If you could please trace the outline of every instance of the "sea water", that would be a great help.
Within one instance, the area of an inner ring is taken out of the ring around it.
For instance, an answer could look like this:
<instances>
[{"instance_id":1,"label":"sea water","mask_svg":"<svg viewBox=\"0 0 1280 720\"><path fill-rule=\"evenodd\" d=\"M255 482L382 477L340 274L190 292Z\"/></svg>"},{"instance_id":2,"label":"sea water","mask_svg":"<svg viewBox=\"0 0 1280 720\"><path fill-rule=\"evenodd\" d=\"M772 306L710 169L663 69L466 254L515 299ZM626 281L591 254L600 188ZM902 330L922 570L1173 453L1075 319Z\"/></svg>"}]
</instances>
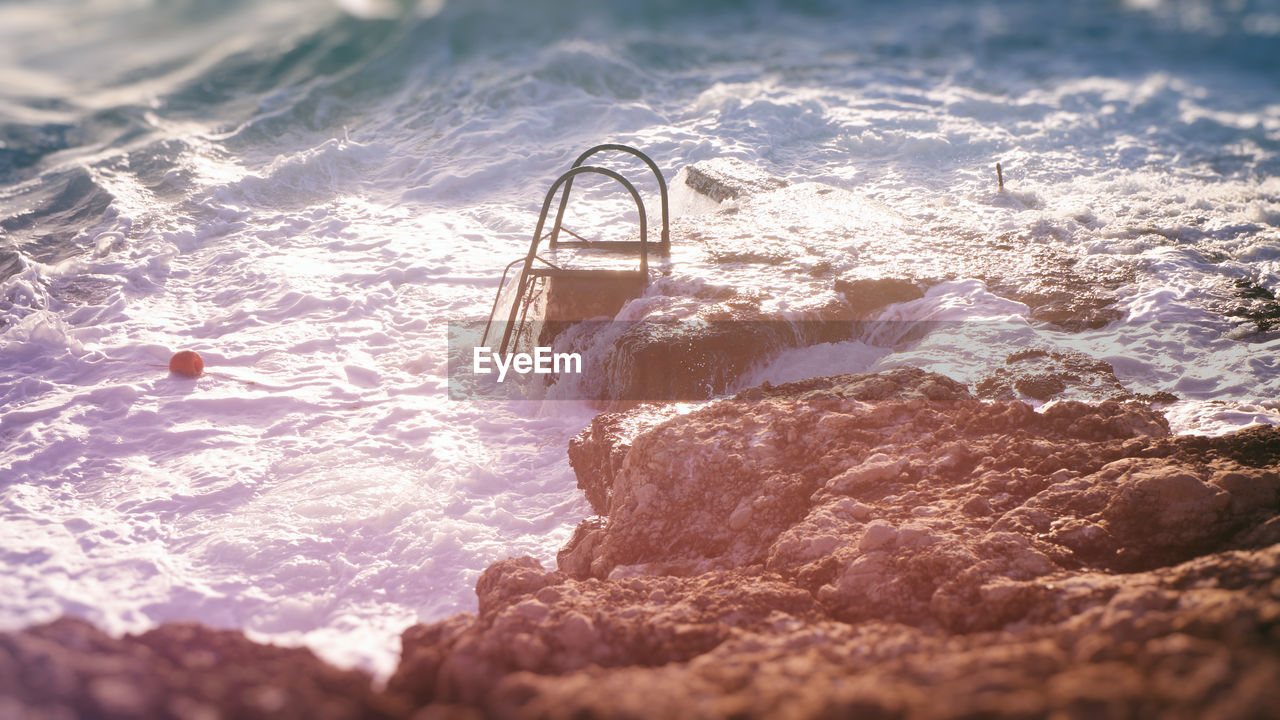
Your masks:
<instances>
[{"instance_id":1,"label":"sea water","mask_svg":"<svg viewBox=\"0 0 1280 720\"><path fill-rule=\"evenodd\" d=\"M753 371L752 382L918 364L970 382L1012 347L1067 344L1111 363L1131 390L1175 392L1168 416L1177 432L1215 434L1280 415L1280 339L1226 312L1241 288L1280 293L1280 6L1250 1L783 3L424 2L17 0L0 5L0 630L75 614L116 633L192 619L282 644L306 644L334 663L389 673L405 626L475 609L474 580L491 561L530 553L547 564L588 509L565 458L566 443L596 412L583 402L472 402L447 396L447 324L486 317L502 266L525 252L545 189L582 149L606 141L643 147L668 174L696 160L734 156L786 180L826 182L883 204L936 243L992 243L1002 236L1081 250L1085 263L1122 263L1132 271L1118 292L1120 321L1074 335L1030 320L1025 307L972 278L952 278L882 316L885 321L958 320L988 328L985 357L939 333L903 347L871 338L792 351ZM604 236L635 221L624 205L588 188L574 230ZM164 364L176 349L198 350L211 373L195 381L168 375ZM1004 164L1006 192L994 187L994 162Z\"/></svg>"}]
</instances>

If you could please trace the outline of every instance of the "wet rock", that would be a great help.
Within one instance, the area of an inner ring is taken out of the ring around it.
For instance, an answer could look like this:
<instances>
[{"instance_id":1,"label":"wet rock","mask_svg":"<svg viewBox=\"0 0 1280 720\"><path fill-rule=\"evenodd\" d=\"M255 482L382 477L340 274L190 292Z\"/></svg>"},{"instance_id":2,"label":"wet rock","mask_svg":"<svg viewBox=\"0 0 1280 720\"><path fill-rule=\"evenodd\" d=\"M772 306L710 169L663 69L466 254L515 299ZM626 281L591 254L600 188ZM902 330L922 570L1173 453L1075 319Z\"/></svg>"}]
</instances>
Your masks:
<instances>
[{"instance_id":1,"label":"wet rock","mask_svg":"<svg viewBox=\"0 0 1280 720\"><path fill-rule=\"evenodd\" d=\"M654 279L643 294L614 315L615 323L573 340L593 358L580 385L582 395L604 409L623 409L639 402L707 399L728 391L748 369L791 347L849 339L855 330L850 321L866 313L866 307L855 307L834 286L834 276L854 263L857 253L851 245L871 245L894 232L903 220L881 205L850 192L818 183L788 184L739 161L719 160L696 164L680 172L685 179L672 184L726 202L712 212L674 218L672 225L672 249L669 261L653 260ZM854 293L860 304L884 304L884 299L867 294L874 286ZM898 295L913 287L909 281L888 281ZM774 290L785 287L784 299Z\"/></svg>"},{"instance_id":2,"label":"wet rock","mask_svg":"<svg viewBox=\"0 0 1280 720\"><path fill-rule=\"evenodd\" d=\"M705 160L687 166L679 173L683 182L692 190L715 201L720 202L784 187L788 184L785 180L772 176L757 167L735 158L723 157Z\"/></svg>"},{"instance_id":3,"label":"wet rock","mask_svg":"<svg viewBox=\"0 0 1280 720\"><path fill-rule=\"evenodd\" d=\"M1225 304L1224 314L1229 317L1239 318L1249 321L1257 332L1266 333L1280 326L1280 302L1271 291L1251 280L1241 278L1235 281L1234 286L1235 291L1233 300Z\"/></svg>"},{"instance_id":4,"label":"wet rock","mask_svg":"<svg viewBox=\"0 0 1280 720\"><path fill-rule=\"evenodd\" d=\"M628 324L599 363L601 373L609 378L609 383L601 385L600 400L623 404L639 402L704 400L725 393L749 368L787 348L828 341L832 338L822 333L824 326L817 323L792 323L766 313L748 303L729 305L717 303L702 307L691 315L676 322L644 321ZM850 327L833 327L848 332Z\"/></svg>"},{"instance_id":5,"label":"wet rock","mask_svg":"<svg viewBox=\"0 0 1280 720\"><path fill-rule=\"evenodd\" d=\"M843 189L812 182L788 184L740 161L718 160L689 166L673 185L718 204L714 210L673 219L670 261L654 261L654 278L643 294L615 313L616 325L604 340L597 334L581 348L594 358L581 385L582 395L604 409L624 409L639 402L710 399L731 390L745 371L791 348L863 337L868 318L889 304L923 298L923 289L945 279L978 278L994 293L1027 303L1032 317L1072 330L1100 327L1120 316L1113 306L1116 289L1133 280L1123 257L1102 261L1071 245L1046 243L1034 233L991 239L936 234L878 202ZM1061 377L1027 377L1015 381L1027 398L1060 395Z\"/></svg>"},{"instance_id":6,"label":"wet rock","mask_svg":"<svg viewBox=\"0 0 1280 720\"><path fill-rule=\"evenodd\" d=\"M1005 399L1026 398L1039 401L1045 401L1058 397L1097 403L1109 400L1151 402L1171 402L1177 399L1167 392L1150 395L1136 394L1124 386L1115 375L1111 365L1078 352L1037 349L1028 349L1009 354L1004 364L978 381L975 390L980 397Z\"/></svg>"},{"instance_id":7,"label":"wet rock","mask_svg":"<svg viewBox=\"0 0 1280 720\"><path fill-rule=\"evenodd\" d=\"M850 314L856 318L863 318L888 305L922 298L925 294L917 283L907 279L887 278L844 277L835 281L835 289L845 298Z\"/></svg>"},{"instance_id":8,"label":"wet rock","mask_svg":"<svg viewBox=\"0 0 1280 720\"><path fill-rule=\"evenodd\" d=\"M1115 306L1118 289L1133 282L1136 273L1130 263L1111 257L1111 264L1085 263L1079 249L1057 245L1028 242L1028 237L1007 235L1002 237L1005 242L972 248L974 256L962 265L970 275L985 280L992 293L1027 304L1031 318L1073 332L1102 328L1122 318L1124 313Z\"/></svg>"},{"instance_id":9,"label":"wet rock","mask_svg":"<svg viewBox=\"0 0 1280 720\"><path fill-rule=\"evenodd\" d=\"M760 387L635 430L605 468L612 488L602 516L583 526L559 557L559 572L546 572L530 559L503 561L488 572L478 588L502 602L482 601L482 614L409 630L393 691L472 707L488 716L523 718L640 717L966 717L1266 715L1280 698L1280 429L1258 427L1220 438L1171 437L1162 415L1141 404L1057 402L1038 414L1017 400L982 401L946 377L911 369ZM626 413L600 421L614 428Z\"/></svg>"},{"instance_id":10,"label":"wet rock","mask_svg":"<svg viewBox=\"0 0 1280 720\"><path fill-rule=\"evenodd\" d=\"M832 275L838 266L849 264L848 239L852 233L870 239L898 221L891 213L864 198L815 182L740 194L732 206L713 213L676 219L671 262L640 298L628 304L605 331L586 340L594 359L582 384L585 395L603 408L624 408L639 402L708 399L728 391L746 370L789 348L849 339L855 330L851 321L866 311L854 308L834 286ZM787 287L785 304L767 288ZM882 302L862 294L860 304Z\"/></svg>"},{"instance_id":11,"label":"wet rock","mask_svg":"<svg viewBox=\"0 0 1280 720\"><path fill-rule=\"evenodd\" d=\"M1123 312L1115 306L1115 295L1102 293L1095 290L1082 292L1079 288L1071 289L1064 288L1045 293L1009 292L1011 298L1027 304L1032 319L1039 320L1066 330L1079 332L1085 330L1100 329L1124 317ZM997 283L999 289L1004 290L1003 283ZM1113 283L1112 292L1120 283Z\"/></svg>"},{"instance_id":12,"label":"wet rock","mask_svg":"<svg viewBox=\"0 0 1280 720\"><path fill-rule=\"evenodd\" d=\"M980 237L946 222L924 223L852 192L813 182L771 187L766 173L737 161L717 161L718 185L734 188L736 203L715 213L682 219L676 226L681 243L695 245L705 256L694 264L712 260L708 266L732 277L734 265L754 265L758 283L763 265L787 270L787 280L801 287L829 273L839 277L833 289L849 303L855 318L878 307L875 290L886 293L886 304L920 297L915 292L945 279L978 278L995 294L1027 304L1032 318L1071 331L1100 328L1122 317L1115 305L1117 290L1133 282L1135 271L1129 258L1091 256L1078 245L1047 242L1040 227L1007 233L995 238ZM729 198L713 184L706 192ZM813 296L826 298L827 293L819 290Z\"/></svg>"},{"instance_id":13,"label":"wet rock","mask_svg":"<svg viewBox=\"0 0 1280 720\"><path fill-rule=\"evenodd\" d=\"M561 333L579 322L598 317L613 317L629 301L641 295L646 285L644 278L630 278L555 277L548 279L546 287L539 296L543 300L539 310L543 320L537 339L538 345L550 347Z\"/></svg>"},{"instance_id":14,"label":"wet rock","mask_svg":"<svg viewBox=\"0 0 1280 720\"><path fill-rule=\"evenodd\" d=\"M48 624L0 635L0 716L8 718L192 718L405 718L410 707L399 699L374 691L368 675L332 668L304 649L275 647L252 642L238 632L211 629L192 623L168 624L140 635L114 639L82 620L64 618Z\"/></svg>"}]
</instances>

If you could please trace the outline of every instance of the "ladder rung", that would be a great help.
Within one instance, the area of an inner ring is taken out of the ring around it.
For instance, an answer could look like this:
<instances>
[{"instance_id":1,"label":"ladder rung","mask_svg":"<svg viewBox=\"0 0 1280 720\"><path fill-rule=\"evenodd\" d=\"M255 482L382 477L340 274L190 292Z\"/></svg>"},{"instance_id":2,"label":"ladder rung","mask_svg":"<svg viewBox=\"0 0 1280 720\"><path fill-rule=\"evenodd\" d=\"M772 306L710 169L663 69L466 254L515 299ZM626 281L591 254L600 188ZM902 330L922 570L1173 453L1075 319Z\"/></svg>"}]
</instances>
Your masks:
<instances>
[{"instance_id":1,"label":"ladder rung","mask_svg":"<svg viewBox=\"0 0 1280 720\"><path fill-rule=\"evenodd\" d=\"M614 252L635 251L641 249L642 241L558 241L555 248L570 248L593 249L608 252ZM665 252L659 243L648 243L647 249L650 253L661 254Z\"/></svg>"},{"instance_id":2,"label":"ladder rung","mask_svg":"<svg viewBox=\"0 0 1280 720\"><path fill-rule=\"evenodd\" d=\"M635 269L607 269L535 267L528 270L527 275L533 277L574 278L584 279L593 277L623 279L630 278L640 278L647 277L647 274Z\"/></svg>"}]
</instances>

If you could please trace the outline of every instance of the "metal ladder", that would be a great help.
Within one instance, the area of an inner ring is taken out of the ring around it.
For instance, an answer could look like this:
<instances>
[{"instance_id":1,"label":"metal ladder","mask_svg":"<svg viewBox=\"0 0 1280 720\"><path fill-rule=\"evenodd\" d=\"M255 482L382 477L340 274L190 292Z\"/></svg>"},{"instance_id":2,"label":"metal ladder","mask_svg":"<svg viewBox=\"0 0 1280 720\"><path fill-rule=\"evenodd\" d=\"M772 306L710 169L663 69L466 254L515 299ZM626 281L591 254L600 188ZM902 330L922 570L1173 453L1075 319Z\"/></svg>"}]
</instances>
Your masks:
<instances>
[{"instance_id":1,"label":"metal ladder","mask_svg":"<svg viewBox=\"0 0 1280 720\"><path fill-rule=\"evenodd\" d=\"M648 255L651 251L665 256L670 250L668 192L666 183L656 164L644 153L634 147L610 143L592 147L580 155L569 169L554 182L546 195L527 255L507 265L502 275L481 343L486 346L510 270L519 263L523 265L502 337L497 349L498 354L505 355L511 347L513 337L518 338L517 326L524 326L537 283L545 282L549 278L613 278L648 282ZM640 241L594 241L583 238L562 225L574 179L581 174L599 174L613 179L626 189L636 204L640 228ZM661 240L653 250L649 241L646 208L635 186L618 172L603 167L582 165L589 157L605 151L621 152L635 156L645 163L658 180L662 220ZM639 251L639 269L571 268L557 266L537 254L541 240L549 238L549 247L572 247L609 252ZM549 232L543 233L552 202L563 185L563 191L555 219ZM561 241L559 237L561 230L574 237L575 241Z\"/></svg>"}]
</instances>

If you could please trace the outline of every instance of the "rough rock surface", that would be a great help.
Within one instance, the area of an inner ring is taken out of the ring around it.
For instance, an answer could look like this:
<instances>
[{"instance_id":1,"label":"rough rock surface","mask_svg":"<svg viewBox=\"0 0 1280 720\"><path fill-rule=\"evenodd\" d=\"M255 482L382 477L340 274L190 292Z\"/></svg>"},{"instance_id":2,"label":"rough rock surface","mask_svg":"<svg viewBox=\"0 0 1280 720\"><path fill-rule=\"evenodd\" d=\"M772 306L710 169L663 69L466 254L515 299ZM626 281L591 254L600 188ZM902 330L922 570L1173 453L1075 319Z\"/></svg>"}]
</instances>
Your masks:
<instances>
[{"instance_id":1,"label":"rough rock surface","mask_svg":"<svg viewBox=\"0 0 1280 720\"><path fill-rule=\"evenodd\" d=\"M1171 437L1161 415L1139 404L1061 402L1039 414L1019 401L983 402L946 377L909 369L874 375L842 376L750 390L628 435L625 413L603 418L595 450L610 458L595 486L606 516L584 523L550 572L528 557L492 565L479 582L480 612L406 632L404 661L389 688L426 703L498 717L765 717L1178 716L1261 717L1280 699L1280 429L1258 427L1220 438Z\"/></svg>"},{"instance_id":2,"label":"rough rock surface","mask_svg":"<svg viewBox=\"0 0 1280 720\"><path fill-rule=\"evenodd\" d=\"M1226 306L1220 310L1225 316L1248 320L1259 333L1268 333L1280 325L1280 302L1272 292L1254 281L1242 278L1234 281L1234 298L1230 301L1222 304Z\"/></svg>"},{"instance_id":3,"label":"rough rock surface","mask_svg":"<svg viewBox=\"0 0 1280 720\"><path fill-rule=\"evenodd\" d=\"M825 618L805 593L771 575L719 570L688 578L664 577L575 581L542 570L530 559L506 561L545 583L534 593L510 597L487 615L414 628L405 634L405 659L390 686L443 709L475 708L476 716L548 718L837 717L1078 717L1268 717L1280 699L1276 622L1280 619L1280 549L1229 552L1158 571L1126 576L1086 573L1035 586L1035 601L1044 617L991 631L951 634L875 618L851 624Z\"/></svg>"},{"instance_id":4,"label":"rough rock surface","mask_svg":"<svg viewBox=\"0 0 1280 720\"><path fill-rule=\"evenodd\" d=\"M1102 402L1106 400L1167 403L1176 401L1177 397L1167 392L1148 394L1135 393L1124 386L1116 376L1110 363L1092 358L1078 352L1067 352L1038 349L1029 349L1012 353L1006 358L1004 366L997 368L977 382L975 389L980 397L1006 400L1026 398L1043 401L1058 397L1089 402Z\"/></svg>"},{"instance_id":5,"label":"rough rock surface","mask_svg":"<svg viewBox=\"0 0 1280 720\"><path fill-rule=\"evenodd\" d=\"M678 414L680 406L676 404L657 404L652 403L637 406L627 411L604 413L596 416L588 427L570 441L568 449L569 462L578 479L578 485L595 511L602 515L607 513L612 494L613 479L619 471L634 438L665 420Z\"/></svg>"},{"instance_id":6,"label":"rough rock surface","mask_svg":"<svg viewBox=\"0 0 1280 720\"><path fill-rule=\"evenodd\" d=\"M949 378L908 368L882 374L832 377L756 389L695 409L651 406L600 417L580 439L578 469L603 516L584 522L551 571L528 557L493 564L477 581L478 611L406 630L401 664L384 691L371 690L367 676L326 667L307 651L256 645L236 633L178 624L119 641L71 619L0 636L0 718L228 718L671 718L1270 717L1280 705L1280 429L1258 426L1219 438L1171 437L1161 414L1139 404L1060 402L1038 413L1017 400L981 401Z\"/></svg>"},{"instance_id":7,"label":"rough rock surface","mask_svg":"<svg viewBox=\"0 0 1280 720\"><path fill-rule=\"evenodd\" d=\"M1222 509L1233 499L1212 481L1216 474L1243 472L1230 460L1208 466L1198 459L1168 459L1195 439L1170 437L1162 415L1142 406L1109 402L1096 406L1064 401L1039 414L1020 401L984 403L954 381L913 368L881 374L824 378L753 390L666 421L635 439L614 478L607 527L589 557L573 558L597 578L616 574L681 573L759 565L794 578L817 595L826 592L837 606L854 606L862 598L847 599L841 581L867 571L910 570L935 584L917 587L894 580L894 588L927 605L952 572L969 576L994 552L1006 553L1045 574L1077 562L1119 571L1140 550L1124 542L1131 539L1150 546L1164 494L1148 488L1147 477L1182 477L1170 487L1169 506L1183 509L1170 533L1197 546L1240 530L1248 519ZM898 554L872 555L857 549L872 520L890 524L900 536L892 548L916 548L901 567L890 563ZM1280 476L1272 469L1254 481L1271 489L1257 496L1273 502ZM1068 503L1041 508L1067 488ZM1094 539L1082 558L1076 535ZM1067 532L1062 525L1077 520L1091 529Z\"/></svg>"},{"instance_id":8,"label":"rough rock surface","mask_svg":"<svg viewBox=\"0 0 1280 720\"><path fill-rule=\"evenodd\" d=\"M0 718L19 720L62 720L66 718L165 718L188 720L273 718L298 720L399 718L407 714L408 706L396 698L374 691L368 675L332 668L305 649L273 647L252 642L238 632L210 629L193 623L169 624L137 636L114 639L82 620L63 618L48 624L0 636Z\"/></svg>"}]
</instances>

